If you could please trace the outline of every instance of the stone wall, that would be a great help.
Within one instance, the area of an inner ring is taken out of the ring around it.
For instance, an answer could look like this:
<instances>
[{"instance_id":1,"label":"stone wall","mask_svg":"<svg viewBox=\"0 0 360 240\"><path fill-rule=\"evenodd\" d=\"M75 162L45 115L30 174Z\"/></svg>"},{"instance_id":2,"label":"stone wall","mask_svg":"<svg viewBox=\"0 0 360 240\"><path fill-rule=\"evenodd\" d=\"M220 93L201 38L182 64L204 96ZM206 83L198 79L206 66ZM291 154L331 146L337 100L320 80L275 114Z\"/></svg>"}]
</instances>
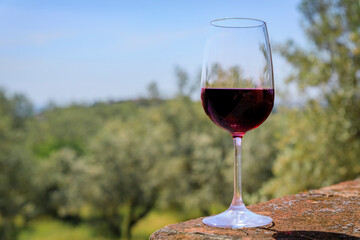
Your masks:
<instances>
[{"instance_id":1,"label":"stone wall","mask_svg":"<svg viewBox=\"0 0 360 240\"><path fill-rule=\"evenodd\" d=\"M270 226L244 229L230 229L209 227L203 224L200 218L167 226L157 231L151 235L150 239L165 239L169 240L174 239L192 239L196 240L205 239L209 240L236 239L360 239L360 179L357 179L320 189L288 196L249 206L248 208L254 212L272 217L273 222Z\"/></svg>"}]
</instances>

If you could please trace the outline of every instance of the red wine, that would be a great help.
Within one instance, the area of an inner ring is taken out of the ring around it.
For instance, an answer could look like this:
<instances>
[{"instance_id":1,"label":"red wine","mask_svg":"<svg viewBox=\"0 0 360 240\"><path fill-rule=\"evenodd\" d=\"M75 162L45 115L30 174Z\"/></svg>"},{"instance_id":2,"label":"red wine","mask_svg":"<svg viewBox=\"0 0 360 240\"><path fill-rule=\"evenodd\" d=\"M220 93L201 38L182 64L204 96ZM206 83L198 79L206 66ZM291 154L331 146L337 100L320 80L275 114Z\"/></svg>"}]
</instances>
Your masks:
<instances>
[{"instance_id":1,"label":"red wine","mask_svg":"<svg viewBox=\"0 0 360 240\"><path fill-rule=\"evenodd\" d=\"M274 89L255 89L227 88L201 88L201 94L202 104L206 113L214 123L228 131L234 136L243 136L248 131L261 125L266 119L272 110L274 101Z\"/></svg>"}]
</instances>

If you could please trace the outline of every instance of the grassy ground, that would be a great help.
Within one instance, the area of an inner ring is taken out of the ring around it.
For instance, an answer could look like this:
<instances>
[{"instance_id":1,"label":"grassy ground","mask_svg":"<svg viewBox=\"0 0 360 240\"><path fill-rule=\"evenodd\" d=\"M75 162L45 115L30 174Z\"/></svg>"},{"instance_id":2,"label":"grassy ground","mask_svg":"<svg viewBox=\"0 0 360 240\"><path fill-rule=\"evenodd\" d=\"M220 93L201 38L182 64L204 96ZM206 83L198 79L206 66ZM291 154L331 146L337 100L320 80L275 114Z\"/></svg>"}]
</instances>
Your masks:
<instances>
[{"instance_id":1,"label":"grassy ground","mask_svg":"<svg viewBox=\"0 0 360 240\"><path fill-rule=\"evenodd\" d=\"M44 218L42 219L35 220L31 222L29 227L25 230L20 233L19 240L47 240L45 239L54 240L90 240L88 239L97 240L103 240L106 238L95 237L90 227L85 225L80 225L75 227L61 222L56 220Z\"/></svg>"},{"instance_id":2,"label":"grassy ground","mask_svg":"<svg viewBox=\"0 0 360 240\"><path fill-rule=\"evenodd\" d=\"M90 226L83 224L84 225L73 226L53 219L47 218L43 218L35 220L30 223L28 228L24 230L20 233L19 240L105 240L106 238L96 235ZM133 230L133 240L138 240L149 239L149 236L155 231L167 225L181 221L182 221L181 215L171 212L163 212L153 211L145 218L136 225Z\"/></svg>"},{"instance_id":3,"label":"grassy ground","mask_svg":"<svg viewBox=\"0 0 360 240\"><path fill-rule=\"evenodd\" d=\"M161 228L166 226L167 225L182 221L183 220L183 216L181 216L181 213L169 212L155 212L155 211L150 213L147 217L140 222L134 227L133 238L136 240L145 239L149 239L149 237L152 233Z\"/></svg>"}]
</instances>

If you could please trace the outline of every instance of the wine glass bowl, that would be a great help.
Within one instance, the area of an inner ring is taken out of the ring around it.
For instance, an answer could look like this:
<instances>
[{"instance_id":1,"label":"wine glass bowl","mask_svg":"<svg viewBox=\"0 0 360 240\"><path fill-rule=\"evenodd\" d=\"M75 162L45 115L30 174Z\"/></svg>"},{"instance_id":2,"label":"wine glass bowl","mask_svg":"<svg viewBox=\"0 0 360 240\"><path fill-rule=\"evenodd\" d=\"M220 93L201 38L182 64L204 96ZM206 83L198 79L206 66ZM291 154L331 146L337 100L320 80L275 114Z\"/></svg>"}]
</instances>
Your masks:
<instances>
[{"instance_id":1,"label":"wine glass bowl","mask_svg":"<svg viewBox=\"0 0 360 240\"><path fill-rule=\"evenodd\" d=\"M233 136L243 136L248 131L259 126L260 124L264 122L272 110L274 98L274 89L248 88L202 88L201 93L201 97L204 109L206 113L214 123L232 133Z\"/></svg>"},{"instance_id":2,"label":"wine glass bowl","mask_svg":"<svg viewBox=\"0 0 360 240\"><path fill-rule=\"evenodd\" d=\"M266 24L264 21L255 19L235 18L227 18L211 21L209 34L205 48L201 81L201 98L204 111L215 124L232 134L235 150L234 173L234 193L232 202L228 210L220 214L206 218L202 221L209 226L235 228L263 226L272 223L272 218L256 214L246 209L241 197L241 144L242 138L246 132L259 126L266 120L272 110L274 102L274 88L272 58Z\"/></svg>"}]
</instances>

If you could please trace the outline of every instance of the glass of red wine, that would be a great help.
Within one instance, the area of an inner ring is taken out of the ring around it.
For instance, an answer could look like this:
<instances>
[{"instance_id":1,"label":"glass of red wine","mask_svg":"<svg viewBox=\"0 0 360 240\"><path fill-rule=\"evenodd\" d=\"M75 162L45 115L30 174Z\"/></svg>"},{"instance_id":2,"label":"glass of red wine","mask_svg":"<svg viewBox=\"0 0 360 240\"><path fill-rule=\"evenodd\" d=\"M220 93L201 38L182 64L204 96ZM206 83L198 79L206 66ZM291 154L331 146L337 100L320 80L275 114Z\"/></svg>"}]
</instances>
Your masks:
<instances>
[{"instance_id":1,"label":"glass of red wine","mask_svg":"<svg viewBox=\"0 0 360 240\"><path fill-rule=\"evenodd\" d=\"M215 124L231 133L233 139L235 150L234 173L234 189L233 198L230 206L225 212L202 219L204 224L216 227L233 228L243 228L263 226L272 223L272 219L252 212L246 208L243 202L241 192L241 144L242 138L246 132L259 126L266 120L272 110L274 102L274 93L273 70L271 52L266 24L264 21L255 19L235 18L225 18L212 21L205 49L201 80L201 98L203 107L207 115Z\"/></svg>"}]
</instances>

